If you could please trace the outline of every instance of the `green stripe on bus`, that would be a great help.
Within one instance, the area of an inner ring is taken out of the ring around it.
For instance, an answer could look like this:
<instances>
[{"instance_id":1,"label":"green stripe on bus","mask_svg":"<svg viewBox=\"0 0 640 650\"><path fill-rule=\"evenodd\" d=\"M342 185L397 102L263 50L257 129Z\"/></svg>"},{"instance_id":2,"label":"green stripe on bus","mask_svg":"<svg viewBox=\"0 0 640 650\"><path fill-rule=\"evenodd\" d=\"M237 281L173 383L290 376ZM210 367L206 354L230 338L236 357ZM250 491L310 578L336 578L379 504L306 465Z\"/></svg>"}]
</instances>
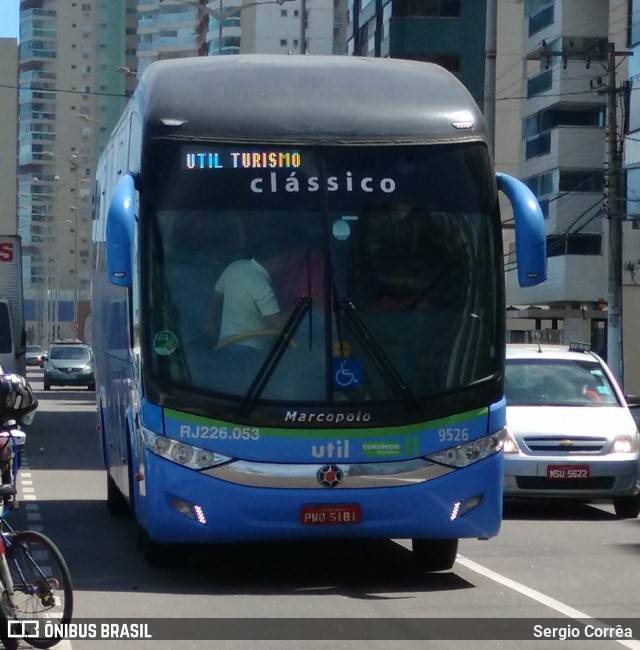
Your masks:
<instances>
[{"instance_id":1,"label":"green stripe on bus","mask_svg":"<svg viewBox=\"0 0 640 650\"><path fill-rule=\"evenodd\" d=\"M400 436L405 436L418 433L427 429L435 429L443 427L450 427L460 423L488 416L489 408L484 407L444 418L409 425L384 427L356 428L319 428L315 429L293 428L279 428L259 427L261 436L300 438L318 438L322 437L361 438ZM217 420L165 408L165 418L191 424L215 427L237 427L241 424ZM418 451L419 441L416 437L413 441L405 440L406 451L411 454L411 445L414 452Z\"/></svg>"}]
</instances>

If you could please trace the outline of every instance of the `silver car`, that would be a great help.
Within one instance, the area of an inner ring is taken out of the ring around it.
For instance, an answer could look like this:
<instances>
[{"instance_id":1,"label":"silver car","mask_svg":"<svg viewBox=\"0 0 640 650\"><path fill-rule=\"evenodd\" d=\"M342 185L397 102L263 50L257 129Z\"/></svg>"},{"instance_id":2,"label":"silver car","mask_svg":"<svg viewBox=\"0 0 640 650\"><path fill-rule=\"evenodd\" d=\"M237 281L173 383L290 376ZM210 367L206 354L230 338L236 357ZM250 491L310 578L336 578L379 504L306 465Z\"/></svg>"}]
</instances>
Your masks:
<instances>
[{"instance_id":1,"label":"silver car","mask_svg":"<svg viewBox=\"0 0 640 650\"><path fill-rule=\"evenodd\" d=\"M95 382L93 364L93 352L89 345L76 341L72 342L57 342L51 345L48 358L45 364L43 381L45 390L49 390L53 386L83 386L92 391L95 390Z\"/></svg>"},{"instance_id":2,"label":"silver car","mask_svg":"<svg viewBox=\"0 0 640 650\"><path fill-rule=\"evenodd\" d=\"M636 518L640 512L640 435L620 387L602 359L582 346L515 345L507 345L505 384L508 435L505 444L504 497L548 497L587 500L603 498L612 499L616 515L625 518Z\"/></svg>"}]
</instances>

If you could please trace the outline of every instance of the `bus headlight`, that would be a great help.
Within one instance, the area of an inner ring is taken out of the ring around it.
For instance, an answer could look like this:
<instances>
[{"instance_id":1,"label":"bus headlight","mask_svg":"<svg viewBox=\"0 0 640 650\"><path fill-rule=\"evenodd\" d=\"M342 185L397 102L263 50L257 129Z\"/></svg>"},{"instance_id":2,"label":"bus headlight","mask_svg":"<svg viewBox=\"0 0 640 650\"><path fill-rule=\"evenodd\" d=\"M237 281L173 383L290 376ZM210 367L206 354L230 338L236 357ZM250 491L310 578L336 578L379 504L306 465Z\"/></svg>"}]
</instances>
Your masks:
<instances>
[{"instance_id":1,"label":"bus headlight","mask_svg":"<svg viewBox=\"0 0 640 650\"><path fill-rule=\"evenodd\" d=\"M459 445L442 450L424 457L425 459L439 464L458 468L468 466L486 458L500 451L503 447L507 432L506 427L493 434Z\"/></svg>"},{"instance_id":2,"label":"bus headlight","mask_svg":"<svg viewBox=\"0 0 640 650\"><path fill-rule=\"evenodd\" d=\"M232 460L232 458L198 447L157 434L141 426L141 433L146 448L154 454L180 465L196 470L202 470L226 463Z\"/></svg>"}]
</instances>

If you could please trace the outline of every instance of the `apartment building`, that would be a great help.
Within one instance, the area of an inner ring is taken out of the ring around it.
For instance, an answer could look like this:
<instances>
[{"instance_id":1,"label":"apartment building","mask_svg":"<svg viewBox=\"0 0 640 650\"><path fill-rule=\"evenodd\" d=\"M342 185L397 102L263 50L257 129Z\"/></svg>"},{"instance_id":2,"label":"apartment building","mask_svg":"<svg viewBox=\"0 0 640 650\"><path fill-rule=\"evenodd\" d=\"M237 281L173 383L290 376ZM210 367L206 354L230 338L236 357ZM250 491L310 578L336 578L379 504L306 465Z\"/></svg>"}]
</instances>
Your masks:
<instances>
[{"instance_id":1,"label":"apartment building","mask_svg":"<svg viewBox=\"0 0 640 650\"><path fill-rule=\"evenodd\" d=\"M96 60L97 2L57 2L53 0L23 0L20 5L19 86L18 216L24 247L25 302L29 335L32 343L46 344L57 337L68 338L81 331L78 324L89 309L91 230L91 182L97 152L93 118L96 113Z\"/></svg>"},{"instance_id":2,"label":"apartment building","mask_svg":"<svg viewBox=\"0 0 640 650\"><path fill-rule=\"evenodd\" d=\"M426 61L439 64L453 73L463 82L481 108L484 96L485 32L486 0L431 0L427 2L415 2L404 0L350 0L348 6L350 27L349 32L348 53L352 55L403 58Z\"/></svg>"},{"instance_id":3,"label":"apartment building","mask_svg":"<svg viewBox=\"0 0 640 650\"><path fill-rule=\"evenodd\" d=\"M612 361L628 393L640 390L640 351L635 334L640 305L637 288L640 248L640 232L634 216L634 179L640 160L628 130L638 130L639 107L628 87L627 69L632 79L638 66L628 45L639 36L633 32L633 3L622 0L526 0L522 39L526 67L523 83L521 161L520 176L539 197L547 222L548 282L523 291L507 273L508 300L516 307L507 314L512 319L528 318L529 327L554 341L588 341L604 356L615 346ZM627 186L629 195L613 205L609 201L611 182L609 163L622 157L628 170L621 172L621 193ZM608 303L615 282L619 287L621 318L612 331ZM615 127L608 128L607 107L613 89L615 111L611 112ZM615 238L616 219L621 228L622 252L616 253Z\"/></svg>"},{"instance_id":4,"label":"apartment building","mask_svg":"<svg viewBox=\"0 0 640 650\"><path fill-rule=\"evenodd\" d=\"M0 96L0 112L5 118L0 126L0 150L2 154L0 158L0 234L16 234L18 230L15 207L17 188L16 175L17 153L17 119L11 119L11 116L17 116L18 97L17 92L17 65L18 47L16 39L10 38L0 38L0 85L2 89Z\"/></svg>"},{"instance_id":5,"label":"apartment building","mask_svg":"<svg viewBox=\"0 0 640 650\"><path fill-rule=\"evenodd\" d=\"M607 92L607 48L609 29L609 0L593 0L586 5L580 0L525 0L522 33L525 75L522 88L522 135L520 142L520 176L532 189L540 201L547 224L548 280L539 287L527 289L519 288L512 274L506 274L509 304L527 307L509 312L511 318L540 316L538 306L549 307L546 324L538 323L537 329L564 330L557 333L560 339L592 341L600 352L605 353L606 314L598 308L607 296L607 234L603 200L605 177Z\"/></svg>"},{"instance_id":6,"label":"apartment building","mask_svg":"<svg viewBox=\"0 0 640 650\"><path fill-rule=\"evenodd\" d=\"M640 393L640 345L637 341L638 323L640 323L640 251L640 0L612 0L616 10L611 12L610 30L617 49L631 53L625 59L628 70L627 77L628 103L621 122L625 125L622 157L626 180L624 210L628 224L624 225L622 258L623 304L623 349L625 390L630 393Z\"/></svg>"},{"instance_id":7,"label":"apartment building","mask_svg":"<svg viewBox=\"0 0 640 650\"><path fill-rule=\"evenodd\" d=\"M640 99L624 89L628 65L631 88L640 84L640 59L625 54L640 45L640 2L632 0L494 0L498 18L495 99L495 162L498 169L517 175L528 184L540 200L547 225L548 281L526 290L518 286L510 215L503 212L508 310L507 325L511 340L529 340L533 332L552 342L589 341L598 352L607 355L608 312L607 301L613 275L609 269L610 215L622 221L621 300L622 305L622 371L627 389L640 391L640 351L633 334L640 315L640 299L634 297L640 280L640 190ZM435 0L420 3L409 0L349 0L349 54L402 57L437 62L462 79L478 103L484 109L485 19L488 3L471 0ZM608 54L611 45L617 53L615 63L618 138L616 152L624 151L628 193L621 209L618 205L612 214L607 198L608 178L607 86L610 82ZM625 129L632 131L623 140Z\"/></svg>"},{"instance_id":8,"label":"apartment building","mask_svg":"<svg viewBox=\"0 0 640 650\"><path fill-rule=\"evenodd\" d=\"M141 0L138 4L138 73L142 72L155 60L196 56L211 56L248 53L281 54L325 54L344 53L341 38L346 20L346 0L227 0L223 3L200 0Z\"/></svg>"}]
</instances>

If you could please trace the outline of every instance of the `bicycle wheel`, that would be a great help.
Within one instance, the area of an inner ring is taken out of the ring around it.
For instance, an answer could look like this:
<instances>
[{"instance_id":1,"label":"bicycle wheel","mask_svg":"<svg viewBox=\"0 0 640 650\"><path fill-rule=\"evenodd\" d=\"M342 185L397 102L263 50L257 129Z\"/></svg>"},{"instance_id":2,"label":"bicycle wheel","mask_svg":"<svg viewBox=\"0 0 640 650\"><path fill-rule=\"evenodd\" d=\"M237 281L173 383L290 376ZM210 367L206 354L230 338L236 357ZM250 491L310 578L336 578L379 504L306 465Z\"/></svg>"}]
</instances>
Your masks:
<instances>
[{"instance_id":1,"label":"bicycle wheel","mask_svg":"<svg viewBox=\"0 0 640 650\"><path fill-rule=\"evenodd\" d=\"M73 605L73 590L70 575L66 564L59 550L49 538L37 531L23 531L10 536L7 554L11 575L14 581L13 610L14 620L27 620L42 619L41 631L44 635L44 622L55 625L69 623L72 617ZM61 637L26 637L24 640L35 648L50 648L61 640Z\"/></svg>"}]
</instances>

